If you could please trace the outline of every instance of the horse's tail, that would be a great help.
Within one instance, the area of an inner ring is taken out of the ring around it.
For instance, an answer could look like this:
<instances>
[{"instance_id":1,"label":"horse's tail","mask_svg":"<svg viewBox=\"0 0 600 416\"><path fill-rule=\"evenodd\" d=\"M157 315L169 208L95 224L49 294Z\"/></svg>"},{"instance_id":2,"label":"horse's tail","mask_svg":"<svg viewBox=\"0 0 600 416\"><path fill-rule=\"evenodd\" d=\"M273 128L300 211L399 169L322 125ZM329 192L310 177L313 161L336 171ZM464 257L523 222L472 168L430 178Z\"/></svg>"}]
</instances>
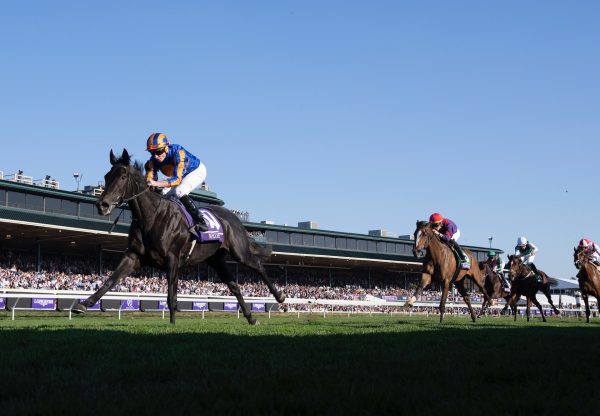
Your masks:
<instances>
[{"instance_id":1,"label":"horse's tail","mask_svg":"<svg viewBox=\"0 0 600 416\"><path fill-rule=\"evenodd\" d=\"M258 257L262 260L266 260L271 256L272 252L272 246L270 245L264 246L257 243L253 238L249 237L249 244L250 250L252 254Z\"/></svg>"},{"instance_id":2,"label":"horse's tail","mask_svg":"<svg viewBox=\"0 0 600 416\"><path fill-rule=\"evenodd\" d=\"M547 280L547 282L550 287L554 287L558 286L558 280L549 276L548 274L542 271L540 271L540 274L541 276L546 278Z\"/></svg>"}]
</instances>

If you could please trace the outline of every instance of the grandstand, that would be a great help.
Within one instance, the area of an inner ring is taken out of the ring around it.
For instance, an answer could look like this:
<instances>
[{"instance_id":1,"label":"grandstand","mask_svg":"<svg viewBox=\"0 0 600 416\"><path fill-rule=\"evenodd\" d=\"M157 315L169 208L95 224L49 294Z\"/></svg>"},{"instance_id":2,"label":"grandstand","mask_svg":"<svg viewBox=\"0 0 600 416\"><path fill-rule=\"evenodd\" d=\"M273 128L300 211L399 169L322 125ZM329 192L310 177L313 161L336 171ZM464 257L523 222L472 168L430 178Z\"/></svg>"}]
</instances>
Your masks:
<instances>
[{"instance_id":1,"label":"grandstand","mask_svg":"<svg viewBox=\"0 0 600 416\"><path fill-rule=\"evenodd\" d=\"M115 261L126 248L128 227L131 221L131 214L127 207L111 234L109 230L120 211L116 209L107 218L98 214L95 205L100 187L84 187L84 192L62 191L58 183L47 177L45 181L37 181L20 173L0 178L0 251L34 257L38 273L43 269L43 258L50 256L63 256L87 259L97 266L97 275L103 275L105 265ZM267 266L269 273L282 285L318 275L324 285L333 286L349 281L358 282L369 289L383 282L407 289L420 279L421 261L412 255L413 243L410 236L393 237L382 231L360 234L318 229L312 221L300 223L298 227L251 221L247 212L233 211L241 217L250 235L260 243L273 246L273 254ZM215 193L205 187L190 194L199 205L225 204ZM210 280L212 276L208 266L199 266L190 277ZM468 246L480 261L485 259L488 248ZM250 272L232 264L235 277L246 275Z\"/></svg>"}]
</instances>

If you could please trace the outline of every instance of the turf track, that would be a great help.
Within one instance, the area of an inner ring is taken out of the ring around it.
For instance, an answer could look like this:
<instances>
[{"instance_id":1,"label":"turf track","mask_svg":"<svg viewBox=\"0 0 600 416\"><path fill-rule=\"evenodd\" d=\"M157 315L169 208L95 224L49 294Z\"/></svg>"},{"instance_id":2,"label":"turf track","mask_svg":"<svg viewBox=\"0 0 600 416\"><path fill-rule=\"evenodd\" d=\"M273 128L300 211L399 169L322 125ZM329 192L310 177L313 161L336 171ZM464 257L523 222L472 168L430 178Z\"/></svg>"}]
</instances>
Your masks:
<instances>
[{"instance_id":1,"label":"turf track","mask_svg":"<svg viewBox=\"0 0 600 416\"><path fill-rule=\"evenodd\" d=\"M436 317L366 316L318 316L259 318L262 324L253 328L231 315L210 315L204 320L180 313L175 327L155 315L125 315L120 322L112 315L89 315L71 320L55 315L21 314L13 323L8 313L0 313L0 414L334 414L525 414L598 414L600 403L600 319L587 324L580 320L551 318L546 324L535 318L529 325L522 319L514 324L511 318L484 318L473 325L467 318L447 316L441 326Z\"/></svg>"}]
</instances>

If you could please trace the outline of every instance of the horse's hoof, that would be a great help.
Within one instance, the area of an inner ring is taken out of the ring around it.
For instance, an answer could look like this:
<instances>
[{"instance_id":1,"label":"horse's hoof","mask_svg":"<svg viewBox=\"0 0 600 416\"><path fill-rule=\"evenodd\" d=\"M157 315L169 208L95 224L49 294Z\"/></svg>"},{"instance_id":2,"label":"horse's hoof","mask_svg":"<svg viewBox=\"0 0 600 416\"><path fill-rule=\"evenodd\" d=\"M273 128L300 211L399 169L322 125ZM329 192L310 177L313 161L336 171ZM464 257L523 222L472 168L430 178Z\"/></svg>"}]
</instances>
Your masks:
<instances>
[{"instance_id":1,"label":"horse's hoof","mask_svg":"<svg viewBox=\"0 0 600 416\"><path fill-rule=\"evenodd\" d=\"M83 305L80 303L78 303L71 308L71 312L77 314L84 314L87 310L87 308Z\"/></svg>"},{"instance_id":2,"label":"horse's hoof","mask_svg":"<svg viewBox=\"0 0 600 416\"><path fill-rule=\"evenodd\" d=\"M248 320L249 325L253 325L253 326L258 324L257 320L254 318L252 318Z\"/></svg>"},{"instance_id":3,"label":"horse's hoof","mask_svg":"<svg viewBox=\"0 0 600 416\"><path fill-rule=\"evenodd\" d=\"M286 297L283 293L279 292L276 298L276 301L279 303L284 303L286 298Z\"/></svg>"}]
</instances>

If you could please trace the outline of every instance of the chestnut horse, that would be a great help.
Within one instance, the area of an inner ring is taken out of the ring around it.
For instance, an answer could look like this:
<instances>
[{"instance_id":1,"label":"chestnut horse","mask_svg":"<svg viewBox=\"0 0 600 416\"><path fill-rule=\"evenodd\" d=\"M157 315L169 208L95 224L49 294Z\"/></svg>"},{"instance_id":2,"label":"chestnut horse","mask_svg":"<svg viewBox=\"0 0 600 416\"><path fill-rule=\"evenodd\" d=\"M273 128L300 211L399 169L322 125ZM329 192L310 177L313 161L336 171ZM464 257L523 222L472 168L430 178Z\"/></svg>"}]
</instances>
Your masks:
<instances>
[{"instance_id":1,"label":"chestnut horse","mask_svg":"<svg viewBox=\"0 0 600 416\"><path fill-rule=\"evenodd\" d=\"M480 268L484 274L484 289L490 299L503 299L506 301L506 305L501 312L501 314L509 308L510 293L506 292L503 287L502 280L498 273L492 270L487 262L480 263ZM487 308L492 304L485 299L481 308L478 317L482 316Z\"/></svg>"},{"instance_id":2,"label":"chestnut horse","mask_svg":"<svg viewBox=\"0 0 600 416\"><path fill-rule=\"evenodd\" d=\"M542 278L542 282L538 282L532 270L523 263L521 258L513 255L508 256L509 262L508 267L512 283L510 304L511 303L515 322L516 321L517 303L521 296L527 297L527 305L526 310L527 322L530 318L530 311L531 303L535 304L539 310L544 322L546 322L546 318L540 303L537 301L536 296L538 290L541 290L547 298L549 303L552 307L555 314L559 314L560 312L553 303L550 292L550 287L558 285L556 279L550 277L544 272L538 269L539 274Z\"/></svg>"},{"instance_id":3,"label":"chestnut horse","mask_svg":"<svg viewBox=\"0 0 600 416\"><path fill-rule=\"evenodd\" d=\"M434 280L442 284L442 296L439 307L441 324L445 311L445 306L450 286L453 283L465 302L470 312L472 320L476 322L476 317L471 304L469 295L464 285L466 277L473 281L483 294L486 300L490 301L489 297L485 291L483 283L483 275L473 254L468 250L464 250L469 257L472 265L469 270L461 270L453 252L449 246L443 242L434 231L430 223L423 221L418 221L416 226L413 253L417 258L424 258L421 280L411 299L407 302L407 306L412 306L418 295Z\"/></svg>"},{"instance_id":4,"label":"chestnut horse","mask_svg":"<svg viewBox=\"0 0 600 416\"><path fill-rule=\"evenodd\" d=\"M589 261L590 259L583 249L574 248L574 258L575 266L579 271L577 276L582 297L584 301L586 314L586 320L588 324L590 321L590 310L588 297L591 295L596 297L598 304L600 308L600 270L593 264Z\"/></svg>"}]
</instances>

